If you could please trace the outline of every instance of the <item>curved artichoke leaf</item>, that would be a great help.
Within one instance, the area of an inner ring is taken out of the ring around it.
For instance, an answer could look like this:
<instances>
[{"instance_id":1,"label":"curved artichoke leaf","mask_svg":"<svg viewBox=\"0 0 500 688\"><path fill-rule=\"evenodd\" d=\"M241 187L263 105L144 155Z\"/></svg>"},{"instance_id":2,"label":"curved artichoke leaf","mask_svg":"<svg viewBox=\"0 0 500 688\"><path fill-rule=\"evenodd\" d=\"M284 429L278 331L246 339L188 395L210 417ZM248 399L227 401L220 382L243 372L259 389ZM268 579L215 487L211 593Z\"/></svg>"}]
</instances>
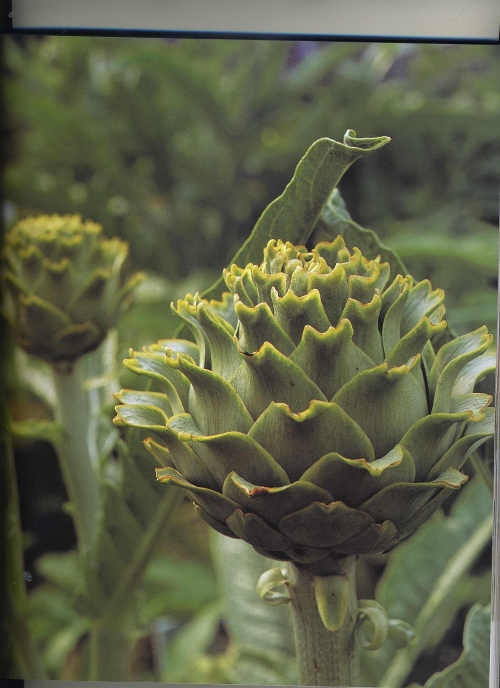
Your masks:
<instances>
[{"instance_id":1,"label":"curved artichoke leaf","mask_svg":"<svg viewBox=\"0 0 500 688\"><path fill-rule=\"evenodd\" d=\"M493 437L494 431L494 426L495 408L489 408L485 410L484 418L478 421L469 423L466 428L464 435L450 447L448 451L444 453L440 459L433 467L429 474L429 478L433 479L444 471L450 468L460 469L471 453L477 449L489 439Z\"/></svg>"},{"instance_id":2,"label":"curved artichoke leaf","mask_svg":"<svg viewBox=\"0 0 500 688\"><path fill-rule=\"evenodd\" d=\"M453 397L451 400L450 409L451 413L460 412L465 409L470 412L470 417L468 420L474 421L483 420L485 410L491 403L493 398L491 394L475 393L471 393Z\"/></svg>"},{"instance_id":3,"label":"curved artichoke leaf","mask_svg":"<svg viewBox=\"0 0 500 688\"><path fill-rule=\"evenodd\" d=\"M234 502L226 496L215 490L196 485L185 478L182 474L171 467L156 468L156 476L159 481L186 490L187 492L195 502L200 507L214 519L222 523L238 508L238 504Z\"/></svg>"},{"instance_id":4,"label":"curved artichoke leaf","mask_svg":"<svg viewBox=\"0 0 500 688\"><path fill-rule=\"evenodd\" d=\"M363 600L359 600L358 617L358 632L361 648L372 651L379 649L383 646L389 634L390 622L386 610L375 600ZM411 628L406 623L407 629Z\"/></svg>"},{"instance_id":5,"label":"curved artichoke leaf","mask_svg":"<svg viewBox=\"0 0 500 688\"><path fill-rule=\"evenodd\" d=\"M247 513L240 509L236 509L226 520L227 524L234 533L254 546L264 550L273 551L285 550L290 546L290 541L280 532L269 525L266 521L256 514L251 513Z\"/></svg>"},{"instance_id":6,"label":"curved artichoke leaf","mask_svg":"<svg viewBox=\"0 0 500 688\"><path fill-rule=\"evenodd\" d=\"M190 341L182 339L160 339L155 343L147 346L147 350L153 352L162 352L160 353L172 352L185 354L189 356L197 363L199 363L199 347L194 343Z\"/></svg>"},{"instance_id":7,"label":"curved artichoke leaf","mask_svg":"<svg viewBox=\"0 0 500 688\"><path fill-rule=\"evenodd\" d=\"M156 442L151 438L147 438L144 443L147 450L163 465L173 465L184 475L187 480L202 484L215 489L217 488L217 482L210 470L201 457L196 454L188 445L179 438L178 432L170 427L164 429L161 436L162 442L166 447ZM169 425L171 425L173 420L180 417L175 415L170 421Z\"/></svg>"},{"instance_id":8,"label":"curved artichoke leaf","mask_svg":"<svg viewBox=\"0 0 500 688\"><path fill-rule=\"evenodd\" d=\"M309 276L311 289L317 289L320 293L323 306L331 324L336 324L339 319L346 300L348 296L348 281L346 277L346 272L343 264L339 263L335 261L333 264L329 263L334 268L329 273L313 273Z\"/></svg>"},{"instance_id":9,"label":"curved artichoke leaf","mask_svg":"<svg viewBox=\"0 0 500 688\"><path fill-rule=\"evenodd\" d=\"M126 389L122 389L119 393L114 394L114 397L122 404L147 405L145 406L156 407L162 411L167 418L174 414L167 397L164 393L156 392L142 391Z\"/></svg>"},{"instance_id":10,"label":"curved artichoke leaf","mask_svg":"<svg viewBox=\"0 0 500 688\"><path fill-rule=\"evenodd\" d=\"M302 474L301 481L308 481L326 490L332 495L333 499L342 501L356 507L383 488L395 482L413 482L415 475L415 465L411 453L401 445L397 445L382 458L369 462L365 458L355 459L350 459L333 452L323 456Z\"/></svg>"},{"instance_id":11,"label":"curved artichoke leaf","mask_svg":"<svg viewBox=\"0 0 500 688\"><path fill-rule=\"evenodd\" d=\"M304 244L310 237L318 221L319 216L333 189L347 170L357 159L380 148L390 141L390 137L358 138L353 130L348 130L343 143L327 138L321 138L310 146L298 164L292 178L281 195L270 203L259 218L250 235L229 263L243 266L250 262L259 263L263 250L270 238L278 238L298 244ZM215 298L223 292L223 280L220 279L204 293L204 298Z\"/></svg>"},{"instance_id":12,"label":"curved artichoke leaf","mask_svg":"<svg viewBox=\"0 0 500 688\"><path fill-rule=\"evenodd\" d=\"M261 348L253 354L244 355L241 365L232 378L231 383L253 418L257 418L267 407L272 401L286 403L292 411L297 412L303 411L313 399L326 401L326 397L320 389L303 371L299 366L269 343L265 342Z\"/></svg>"},{"instance_id":13,"label":"curved artichoke leaf","mask_svg":"<svg viewBox=\"0 0 500 688\"><path fill-rule=\"evenodd\" d=\"M428 414L427 399L411 370L418 364L419 357L416 357L410 364L392 368L385 363L360 373L342 387L332 399L352 418L359 424L373 443L376 456L383 456L396 445L409 428L421 418Z\"/></svg>"},{"instance_id":14,"label":"curved artichoke leaf","mask_svg":"<svg viewBox=\"0 0 500 688\"><path fill-rule=\"evenodd\" d=\"M215 299L208 299L208 307L214 312L225 320L232 328L234 330L237 325L237 318L234 311L234 301L232 293L225 291L221 296L219 300Z\"/></svg>"},{"instance_id":15,"label":"curved artichoke leaf","mask_svg":"<svg viewBox=\"0 0 500 688\"><path fill-rule=\"evenodd\" d=\"M433 336L444 332L447 326L446 320L435 324L431 322L425 315L411 330L404 334L388 355L387 349L385 353L388 363L391 367L401 365L416 355L422 352L425 345Z\"/></svg>"},{"instance_id":16,"label":"curved artichoke leaf","mask_svg":"<svg viewBox=\"0 0 500 688\"><path fill-rule=\"evenodd\" d=\"M245 433L252 425L253 419L239 396L228 382L215 373L195 365L187 356L179 355L175 364L191 384L189 399L189 410L202 432L206 435L212 435L233 430Z\"/></svg>"},{"instance_id":17,"label":"curved artichoke leaf","mask_svg":"<svg viewBox=\"0 0 500 688\"><path fill-rule=\"evenodd\" d=\"M473 331L457 337L440 348L433 363L429 379L430 390L435 396L435 403L440 407L444 405L446 400L450 398L453 387L464 366L479 355L485 352L491 341L491 337L485 325ZM441 408L435 410L447 410Z\"/></svg>"},{"instance_id":18,"label":"curved artichoke leaf","mask_svg":"<svg viewBox=\"0 0 500 688\"><path fill-rule=\"evenodd\" d=\"M163 410L156 406L137 403L126 403L115 407L116 415L113 420L116 425L127 426L146 429L161 433L166 430L168 419Z\"/></svg>"},{"instance_id":19,"label":"curved artichoke leaf","mask_svg":"<svg viewBox=\"0 0 500 688\"><path fill-rule=\"evenodd\" d=\"M234 336L234 328L205 301L198 301L196 297L192 299L179 300L173 310L190 325L201 354L200 358L201 366L205 367L206 350L205 346L207 343L210 354L210 366L212 370L226 378L230 377L240 364L240 359L237 342Z\"/></svg>"},{"instance_id":20,"label":"curved artichoke leaf","mask_svg":"<svg viewBox=\"0 0 500 688\"><path fill-rule=\"evenodd\" d=\"M473 391L477 382L485 375L495 371L496 367L496 354L487 350L485 353L473 359L464 365L456 378L456 380L451 392L452 396L456 396L469 393Z\"/></svg>"},{"instance_id":21,"label":"curved artichoke leaf","mask_svg":"<svg viewBox=\"0 0 500 688\"><path fill-rule=\"evenodd\" d=\"M217 481L221 488L227 476L234 470L242 477L261 486L281 486L289 483L288 475L271 454L250 436L246 434L232 431L208 436L193 436L182 434L178 438L193 451L200 458Z\"/></svg>"},{"instance_id":22,"label":"curved artichoke leaf","mask_svg":"<svg viewBox=\"0 0 500 688\"><path fill-rule=\"evenodd\" d=\"M189 293L182 299L178 300L176 304L172 302L170 306L173 312L185 322L178 328L177 333L178 335L187 325L193 336L199 352L198 363L201 367L205 367L207 361L208 355L206 344L206 339L196 315L197 306L196 297Z\"/></svg>"},{"instance_id":23,"label":"curved artichoke leaf","mask_svg":"<svg viewBox=\"0 0 500 688\"><path fill-rule=\"evenodd\" d=\"M390 276L390 267L388 263L374 262L371 273L364 275L355 274L350 277L348 281L349 287L349 296L361 302L366 303L370 302L377 291L381 293Z\"/></svg>"},{"instance_id":24,"label":"curved artichoke leaf","mask_svg":"<svg viewBox=\"0 0 500 688\"><path fill-rule=\"evenodd\" d=\"M392 521L388 520L379 523L373 523L367 528L351 538L340 543L336 548L337 553L346 555L356 553L364 554L377 553L382 553L390 549L396 545L400 538L400 534L398 529Z\"/></svg>"},{"instance_id":25,"label":"curved artichoke leaf","mask_svg":"<svg viewBox=\"0 0 500 688\"><path fill-rule=\"evenodd\" d=\"M334 501L327 504L320 502L315 502L282 518L279 523L279 530L289 537L291 541L299 545L328 548L334 547L356 535L361 533L374 523L374 519L367 513L350 507L340 501Z\"/></svg>"},{"instance_id":26,"label":"curved artichoke leaf","mask_svg":"<svg viewBox=\"0 0 500 688\"><path fill-rule=\"evenodd\" d=\"M383 316L382 335L383 346L386 358L389 356L398 344L401 338L401 324L412 281L410 277L403 279L398 275L384 295L382 301L382 311Z\"/></svg>"},{"instance_id":27,"label":"curved artichoke leaf","mask_svg":"<svg viewBox=\"0 0 500 688\"><path fill-rule=\"evenodd\" d=\"M144 441L144 445L146 448L163 467L169 467L174 461L169 449L162 444L157 443L152 437L147 437Z\"/></svg>"},{"instance_id":28,"label":"curved artichoke leaf","mask_svg":"<svg viewBox=\"0 0 500 688\"><path fill-rule=\"evenodd\" d=\"M393 275L407 275L407 270L396 253L381 242L376 232L370 229L364 228L353 220L338 189L333 189L322 211L313 233L309 240L311 246L320 241L330 241L339 234L343 236L347 246L356 246L369 258L374 258L379 255L383 261L389 263Z\"/></svg>"},{"instance_id":29,"label":"curved artichoke leaf","mask_svg":"<svg viewBox=\"0 0 500 688\"><path fill-rule=\"evenodd\" d=\"M287 603L291 600L286 587L288 580L285 567L274 567L265 571L261 575L258 580L256 588L260 598L267 603L273 605L277 605ZM276 588L281 588L285 586L285 590L276 590Z\"/></svg>"},{"instance_id":30,"label":"curved artichoke leaf","mask_svg":"<svg viewBox=\"0 0 500 688\"><path fill-rule=\"evenodd\" d=\"M401 334L403 335L411 330L421 319L434 313L443 302L445 297L445 292L441 289L437 289L433 290L430 281L426 279L421 281L410 289L404 308L401 321Z\"/></svg>"},{"instance_id":31,"label":"curved artichoke leaf","mask_svg":"<svg viewBox=\"0 0 500 688\"><path fill-rule=\"evenodd\" d=\"M321 332L325 331L330 327L330 322L323 307L319 290L313 289L303 296L298 296L290 289L282 298L274 289L271 293L274 315L279 325L296 345L299 343L304 327L308 324Z\"/></svg>"},{"instance_id":32,"label":"curved artichoke leaf","mask_svg":"<svg viewBox=\"0 0 500 688\"><path fill-rule=\"evenodd\" d=\"M414 458L416 470L415 480L420 481L426 478L434 465L447 451L456 437L458 424L469 421L473 414L473 410L468 406L455 413L438 413L425 416L415 423L406 433L399 443L407 448Z\"/></svg>"},{"instance_id":33,"label":"curved artichoke leaf","mask_svg":"<svg viewBox=\"0 0 500 688\"><path fill-rule=\"evenodd\" d=\"M373 447L368 437L358 424L337 404L314 400L303 412L293 413L287 404L272 402L249 430L249 435L268 451L286 471L291 481L298 480L306 469L327 452L336 451L343 455L373 459L375 455Z\"/></svg>"},{"instance_id":34,"label":"curved artichoke leaf","mask_svg":"<svg viewBox=\"0 0 500 688\"><path fill-rule=\"evenodd\" d=\"M300 343L290 356L291 360L298 364L310 379L318 385L328 399L332 398L341 387L358 373L374 366L374 361L361 349L353 341L353 328L349 320L343 318L336 327L331 327L325 332L319 332L309 325L305 326Z\"/></svg>"},{"instance_id":35,"label":"curved artichoke leaf","mask_svg":"<svg viewBox=\"0 0 500 688\"><path fill-rule=\"evenodd\" d=\"M239 540L239 537L222 521L216 519L210 514L195 502L193 502L195 509L199 514L202 519L210 526L216 530L220 534Z\"/></svg>"},{"instance_id":36,"label":"curved artichoke leaf","mask_svg":"<svg viewBox=\"0 0 500 688\"><path fill-rule=\"evenodd\" d=\"M417 483L395 483L384 488L360 505L360 509L368 513L377 521L391 520L399 529L402 523L416 522L426 504L435 496L441 493L447 495L453 490L457 489L467 482L468 477L455 469L449 469L433 480Z\"/></svg>"},{"instance_id":37,"label":"curved artichoke leaf","mask_svg":"<svg viewBox=\"0 0 500 688\"><path fill-rule=\"evenodd\" d=\"M261 516L270 523L277 523L285 516L306 506L314 501L331 502L333 498L327 491L309 482L302 480L279 487L267 487L260 484L254 484L244 479L237 472L233 471L224 479L223 494L239 504L245 509Z\"/></svg>"},{"instance_id":38,"label":"curved artichoke leaf","mask_svg":"<svg viewBox=\"0 0 500 688\"><path fill-rule=\"evenodd\" d=\"M234 329L219 315L210 309L207 304L201 303L197 310L197 316L204 335L209 344L211 367L212 371L226 379L229 379L239 366L241 362L237 340L234 336Z\"/></svg>"},{"instance_id":39,"label":"curved artichoke leaf","mask_svg":"<svg viewBox=\"0 0 500 688\"><path fill-rule=\"evenodd\" d=\"M370 302L366 303L362 303L352 298L348 298L340 318L349 320L353 326L353 341L360 349L376 363L382 363L384 356L381 338L378 325L382 302L379 295L375 294Z\"/></svg>"},{"instance_id":40,"label":"curved artichoke leaf","mask_svg":"<svg viewBox=\"0 0 500 688\"><path fill-rule=\"evenodd\" d=\"M267 341L282 353L286 355L291 354L295 347L294 343L285 331L281 328L273 314L270 307L266 302L260 303L255 306L246 306L243 302L238 300L235 304L235 311L238 317L239 323L239 344L242 351L249 354L255 352Z\"/></svg>"},{"instance_id":41,"label":"curved artichoke leaf","mask_svg":"<svg viewBox=\"0 0 500 688\"><path fill-rule=\"evenodd\" d=\"M183 413L187 405L187 399L189 384L188 380L177 370L170 364L170 360L164 354L158 353L130 351L131 358L123 360L123 365L136 374L144 375L152 379L160 382L162 387L166 390L166 394L175 413Z\"/></svg>"}]
</instances>

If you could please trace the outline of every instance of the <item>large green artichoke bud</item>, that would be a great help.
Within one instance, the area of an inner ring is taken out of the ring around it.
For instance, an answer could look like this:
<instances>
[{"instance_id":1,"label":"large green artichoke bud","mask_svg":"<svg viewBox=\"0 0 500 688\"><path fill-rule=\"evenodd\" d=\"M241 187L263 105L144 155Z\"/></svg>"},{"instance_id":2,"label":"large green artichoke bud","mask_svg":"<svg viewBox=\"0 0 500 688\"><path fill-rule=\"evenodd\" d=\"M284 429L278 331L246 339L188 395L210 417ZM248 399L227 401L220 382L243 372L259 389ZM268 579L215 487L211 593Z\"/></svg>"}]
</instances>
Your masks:
<instances>
[{"instance_id":1,"label":"large green artichoke bud","mask_svg":"<svg viewBox=\"0 0 500 688\"><path fill-rule=\"evenodd\" d=\"M433 290L429 282L398 275L391 279L389 264L365 258L357 248L349 251L340 235L332 242L321 242L313 250L271 239L261 265L233 266L224 275L229 291L219 303L189 295L174 306L177 313L192 327L196 342L165 340L140 352L134 351L124 365L154 382L151 391L122 390L115 423L147 429L151 436L144 443L164 468L158 469L159 480L186 490L204 519L221 533L247 541L261 554L273 559L288 560L320 576L336 572L339 559L348 555L385 552L414 531L449 495L468 480L460 470L470 451L491 436L491 396L473 392L476 381L491 367L491 357L485 354L491 338L485 327L447 342L436 352L433 343L441 339L446 326L442 290Z\"/></svg>"},{"instance_id":2,"label":"large green artichoke bud","mask_svg":"<svg viewBox=\"0 0 500 688\"><path fill-rule=\"evenodd\" d=\"M91 221L83 222L79 216L63 216L53 215L28 218L18 222L7 235L4 250L5 310L18 343L26 351L52 363L71 362L99 345L129 299L133 288L139 279L139 274L126 280L124 266L128 252L128 244L115 238L107 239L102 236L101 226Z\"/></svg>"}]
</instances>

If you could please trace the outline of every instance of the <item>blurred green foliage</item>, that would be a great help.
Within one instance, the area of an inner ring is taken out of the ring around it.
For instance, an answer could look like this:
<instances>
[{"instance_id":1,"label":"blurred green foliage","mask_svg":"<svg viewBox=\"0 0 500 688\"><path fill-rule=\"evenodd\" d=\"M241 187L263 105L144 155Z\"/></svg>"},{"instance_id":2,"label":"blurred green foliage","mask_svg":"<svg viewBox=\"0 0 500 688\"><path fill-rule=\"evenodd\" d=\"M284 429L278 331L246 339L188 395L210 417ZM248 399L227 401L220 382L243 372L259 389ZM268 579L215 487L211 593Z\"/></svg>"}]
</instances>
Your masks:
<instances>
[{"instance_id":1,"label":"blurred green foliage","mask_svg":"<svg viewBox=\"0 0 500 688\"><path fill-rule=\"evenodd\" d=\"M218 40L69 37L48 37L6 40L7 90L11 150L5 174L7 211L17 216L33 212L77 212L102 223L109 235L119 234L131 243L133 262L174 282L195 270L220 269L241 243L268 202L281 192L299 157L316 137L339 137L348 128L355 128L361 136L389 134L394 143L352 169L340 186L350 212L359 223L373 227L400 252L410 271L448 289L453 323L461 332L485 320L494 329L496 298L496 233L500 160L500 65L496 46L380 44Z\"/></svg>"}]
</instances>

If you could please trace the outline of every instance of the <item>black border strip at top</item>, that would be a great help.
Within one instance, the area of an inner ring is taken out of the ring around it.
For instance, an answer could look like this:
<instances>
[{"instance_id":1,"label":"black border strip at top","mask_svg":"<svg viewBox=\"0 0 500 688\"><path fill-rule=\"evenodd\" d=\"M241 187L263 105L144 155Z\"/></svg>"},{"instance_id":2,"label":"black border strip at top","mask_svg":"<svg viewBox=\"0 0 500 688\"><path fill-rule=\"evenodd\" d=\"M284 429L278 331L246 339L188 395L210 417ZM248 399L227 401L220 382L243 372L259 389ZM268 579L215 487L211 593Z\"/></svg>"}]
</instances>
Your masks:
<instances>
[{"instance_id":1,"label":"black border strip at top","mask_svg":"<svg viewBox=\"0 0 500 688\"><path fill-rule=\"evenodd\" d=\"M31 28L12 28L12 17L7 14L7 22L2 22L2 30L11 35L43 35L66 36L78 36L156 38L202 38L248 40L270 40L293 41L299 40L361 42L396 43L425 43L448 44L491 44L495 45L500 43L500 26L498 39L488 38L443 37L389 36L384 35L328 34L279 33L267 32L232 32L216 31L123 29L101 28L61 28L57 27ZM11 6L11 0L7 3Z\"/></svg>"}]
</instances>

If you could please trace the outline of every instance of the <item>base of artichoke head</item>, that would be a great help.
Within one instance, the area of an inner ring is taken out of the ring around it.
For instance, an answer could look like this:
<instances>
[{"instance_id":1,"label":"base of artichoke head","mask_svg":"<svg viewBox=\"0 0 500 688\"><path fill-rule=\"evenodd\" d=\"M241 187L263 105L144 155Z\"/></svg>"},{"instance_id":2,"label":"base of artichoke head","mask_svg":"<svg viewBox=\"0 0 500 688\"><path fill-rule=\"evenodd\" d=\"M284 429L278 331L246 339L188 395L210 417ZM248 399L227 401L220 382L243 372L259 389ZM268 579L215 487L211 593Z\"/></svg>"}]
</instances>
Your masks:
<instances>
[{"instance_id":1,"label":"base of artichoke head","mask_svg":"<svg viewBox=\"0 0 500 688\"><path fill-rule=\"evenodd\" d=\"M288 585L289 589L298 668L298 681L299 685L320 686L343 686L349 688L359 684L359 648L356 638L356 626L358 610L355 577L355 557L347 557L342 561L345 612L342 616L342 624L335 630L328 630L318 610L315 576L305 569L301 569L290 563L288 565ZM323 584L330 582L324 579Z\"/></svg>"}]
</instances>

